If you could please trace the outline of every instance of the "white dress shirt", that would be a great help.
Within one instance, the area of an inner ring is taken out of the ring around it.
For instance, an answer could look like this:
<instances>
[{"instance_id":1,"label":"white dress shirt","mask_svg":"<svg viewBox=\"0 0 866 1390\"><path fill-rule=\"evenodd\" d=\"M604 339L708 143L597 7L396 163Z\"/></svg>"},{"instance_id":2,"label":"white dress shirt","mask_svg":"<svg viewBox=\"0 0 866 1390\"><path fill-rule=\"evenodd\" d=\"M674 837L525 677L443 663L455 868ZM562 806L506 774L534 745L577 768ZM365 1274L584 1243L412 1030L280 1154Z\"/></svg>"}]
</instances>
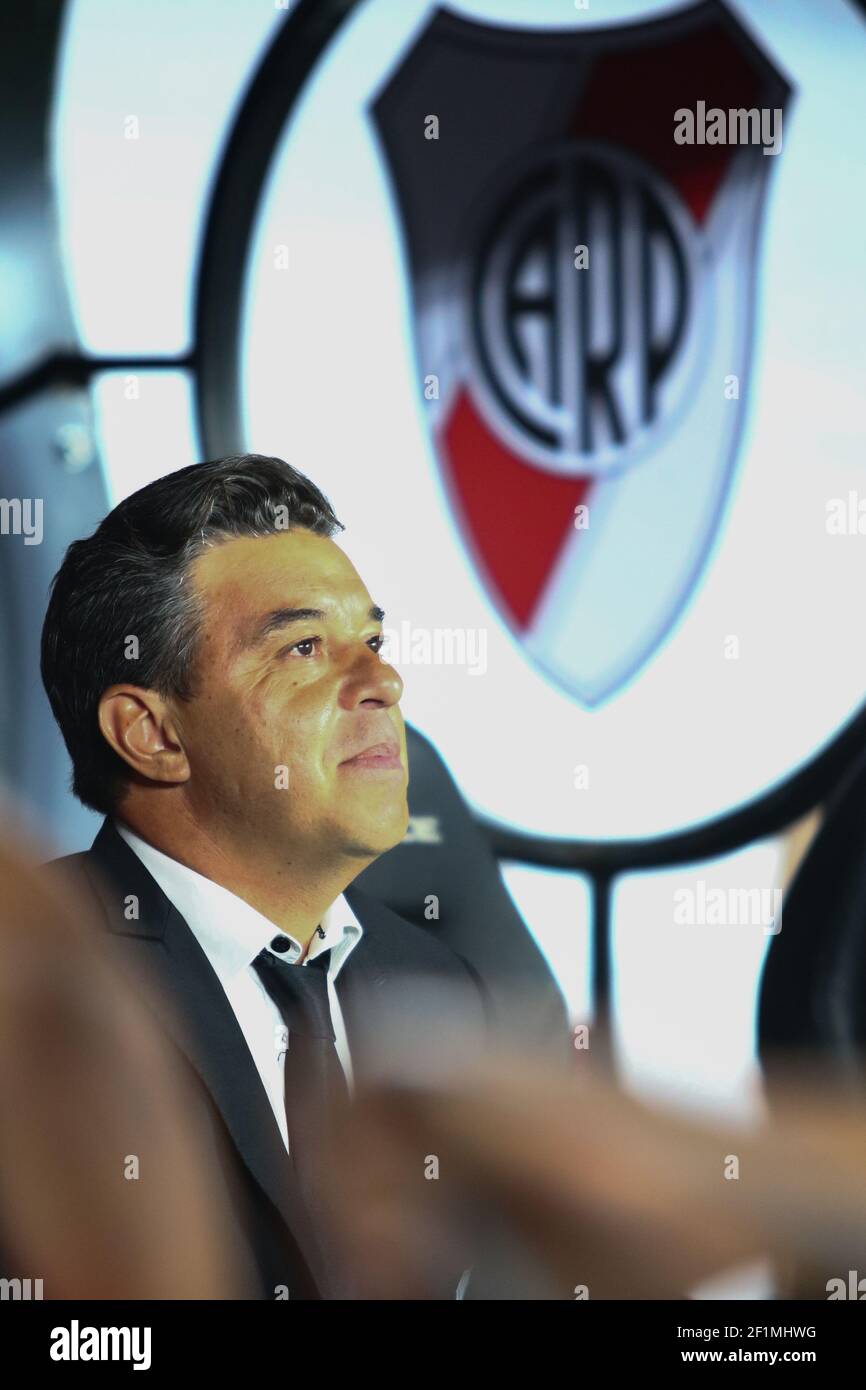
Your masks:
<instances>
[{"instance_id":1,"label":"white dress shirt","mask_svg":"<svg viewBox=\"0 0 866 1390\"><path fill-rule=\"evenodd\" d=\"M284 1093L284 1061L289 1037L280 1013L252 966L254 959L278 937L289 941L289 950L273 953L277 959L294 964L302 956L302 946L242 898L147 843L117 820L114 827L139 858L188 925L216 973L241 1028L266 1091L287 1151L288 1139ZM342 893L328 908L314 934L302 966L325 950L331 949L327 975L327 987L336 1048L351 1093L353 1086L352 1066L344 1022L335 986L339 972L364 931Z\"/></svg>"}]
</instances>

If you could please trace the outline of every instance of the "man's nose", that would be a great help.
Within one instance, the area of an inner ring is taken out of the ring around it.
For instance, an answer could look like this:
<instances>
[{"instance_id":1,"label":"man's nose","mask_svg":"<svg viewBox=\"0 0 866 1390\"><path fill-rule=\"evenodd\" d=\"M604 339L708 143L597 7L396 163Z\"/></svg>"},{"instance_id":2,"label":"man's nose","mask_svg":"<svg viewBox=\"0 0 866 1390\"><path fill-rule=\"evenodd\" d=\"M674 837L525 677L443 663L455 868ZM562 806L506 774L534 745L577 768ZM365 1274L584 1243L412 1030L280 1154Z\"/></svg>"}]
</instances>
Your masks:
<instances>
[{"instance_id":1,"label":"man's nose","mask_svg":"<svg viewBox=\"0 0 866 1390\"><path fill-rule=\"evenodd\" d=\"M388 707L399 702L404 688L402 679L395 667L384 661L371 648L367 648L365 653L360 653L344 686L344 702L349 707L355 707L362 703L372 703Z\"/></svg>"}]
</instances>

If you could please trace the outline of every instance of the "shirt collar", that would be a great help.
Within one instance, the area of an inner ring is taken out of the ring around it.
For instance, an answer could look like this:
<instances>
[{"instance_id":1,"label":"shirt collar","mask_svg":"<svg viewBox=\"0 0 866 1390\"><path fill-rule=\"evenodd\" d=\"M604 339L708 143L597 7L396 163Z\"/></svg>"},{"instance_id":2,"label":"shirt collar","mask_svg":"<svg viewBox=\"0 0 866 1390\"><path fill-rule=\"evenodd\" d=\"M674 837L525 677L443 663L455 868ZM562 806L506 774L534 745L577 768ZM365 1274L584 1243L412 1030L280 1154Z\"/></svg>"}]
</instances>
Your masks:
<instances>
[{"instance_id":1,"label":"shirt collar","mask_svg":"<svg viewBox=\"0 0 866 1390\"><path fill-rule=\"evenodd\" d=\"M289 949L278 954L279 958L294 964L303 955L301 944L236 894L155 848L116 819L113 827L136 854L191 929L219 975L227 979L238 974L278 937L288 941ZM329 976L335 980L364 931L344 895L340 895L326 910L310 941L303 965L330 948Z\"/></svg>"}]
</instances>

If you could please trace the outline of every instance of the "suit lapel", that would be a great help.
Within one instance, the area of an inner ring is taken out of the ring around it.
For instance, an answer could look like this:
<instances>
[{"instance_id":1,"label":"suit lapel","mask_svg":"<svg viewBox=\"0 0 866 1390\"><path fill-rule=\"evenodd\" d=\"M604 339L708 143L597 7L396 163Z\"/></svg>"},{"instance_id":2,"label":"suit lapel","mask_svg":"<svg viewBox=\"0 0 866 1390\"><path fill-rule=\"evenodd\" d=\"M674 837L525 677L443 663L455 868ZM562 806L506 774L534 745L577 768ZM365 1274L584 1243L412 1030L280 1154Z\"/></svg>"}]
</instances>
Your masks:
<instances>
[{"instance_id":1,"label":"suit lapel","mask_svg":"<svg viewBox=\"0 0 866 1390\"><path fill-rule=\"evenodd\" d=\"M323 1269L322 1254L298 1188L267 1096L242 1031L217 976L190 928L131 848L106 819L87 858L98 871L88 875L105 908L115 958L133 979L151 981L151 995L161 1023L198 1074L222 1117L242 1161L284 1219L314 1277ZM137 900L138 918L125 915L133 900Z\"/></svg>"},{"instance_id":2,"label":"suit lapel","mask_svg":"<svg viewBox=\"0 0 866 1390\"><path fill-rule=\"evenodd\" d=\"M357 1081L373 1082L411 1074L413 1066L425 1072L441 1058L447 1062L462 1037L465 1047L483 1045L484 1025L480 997L451 953L428 941L423 933L364 891L350 887L345 890L345 898L363 927L363 934L338 975L337 990Z\"/></svg>"},{"instance_id":3,"label":"suit lapel","mask_svg":"<svg viewBox=\"0 0 866 1390\"><path fill-rule=\"evenodd\" d=\"M486 1026L482 996L458 957L367 892L349 886L343 894L363 927L363 934L347 958L336 982L356 1079L364 1085L383 1083L387 1086L444 1085L465 1071L467 1057L475 1055L486 1045ZM452 1300L468 1263L459 1250L441 1262L434 1297ZM422 1183L418 1195L424 1215L434 1229L444 1197L432 1190L441 1185ZM442 1192L449 1191L450 1177L443 1172Z\"/></svg>"}]
</instances>

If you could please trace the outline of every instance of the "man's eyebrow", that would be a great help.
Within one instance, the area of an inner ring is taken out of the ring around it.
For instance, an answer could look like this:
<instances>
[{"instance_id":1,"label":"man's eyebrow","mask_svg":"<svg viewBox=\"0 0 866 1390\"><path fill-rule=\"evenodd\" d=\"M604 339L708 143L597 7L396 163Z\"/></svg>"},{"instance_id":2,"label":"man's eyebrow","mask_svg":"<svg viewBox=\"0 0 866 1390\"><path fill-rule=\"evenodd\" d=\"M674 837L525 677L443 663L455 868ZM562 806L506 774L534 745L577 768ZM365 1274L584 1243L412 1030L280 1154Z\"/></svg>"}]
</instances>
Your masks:
<instances>
[{"instance_id":1,"label":"man's eyebrow","mask_svg":"<svg viewBox=\"0 0 866 1390\"><path fill-rule=\"evenodd\" d=\"M241 640L241 648L246 649L257 646L273 633L298 622L309 621L324 621L328 617L323 609L304 607L281 607L263 616ZM369 608L368 616L371 621L381 622L386 614L381 607L374 605Z\"/></svg>"}]
</instances>

